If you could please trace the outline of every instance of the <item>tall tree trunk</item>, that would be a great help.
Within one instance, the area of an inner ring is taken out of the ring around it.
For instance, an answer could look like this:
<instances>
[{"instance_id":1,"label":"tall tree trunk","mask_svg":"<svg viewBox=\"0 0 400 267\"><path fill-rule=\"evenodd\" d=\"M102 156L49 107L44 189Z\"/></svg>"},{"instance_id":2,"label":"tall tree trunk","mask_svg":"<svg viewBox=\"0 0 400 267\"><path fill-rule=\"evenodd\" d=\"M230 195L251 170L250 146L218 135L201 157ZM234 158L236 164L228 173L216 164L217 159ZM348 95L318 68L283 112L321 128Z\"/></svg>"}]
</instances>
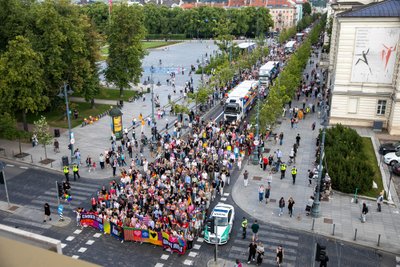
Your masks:
<instances>
[{"instance_id":1,"label":"tall tree trunk","mask_svg":"<svg viewBox=\"0 0 400 267\"><path fill-rule=\"evenodd\" d=\"M120 87L120 97L123 97L123 87Z\"/></svg>"},{"instance_id":2,"label":"tall tree trunk","mask_svg":"<svg viewBox=\"0 0 400 267\"><path fill-rule=\"evenodd\" d=\"M46 145L43 145L45 153L45 159L47 159L47 154Z\"/></svg>"},{"instance_id":3,"label":"tall tree trunk","mask_svg":"<svg viewBox=\"0 0 400 267\"><path fill-rule=\"evenodd\" d=\"M93 109L95 106L95 101L93 97L91 100L91 108Z\"/></svg>"},{"instance_id":4,"label":"tall tree trunk","mask_svg":"<svg viewBox=\"0 0 400 267\"><path fill-rule=\"evenodd\" d=\"M22 115L23 127L24 131L28 132L28 126L26 116L26 111L22 111Z\"/></svg>"}]
</instances>

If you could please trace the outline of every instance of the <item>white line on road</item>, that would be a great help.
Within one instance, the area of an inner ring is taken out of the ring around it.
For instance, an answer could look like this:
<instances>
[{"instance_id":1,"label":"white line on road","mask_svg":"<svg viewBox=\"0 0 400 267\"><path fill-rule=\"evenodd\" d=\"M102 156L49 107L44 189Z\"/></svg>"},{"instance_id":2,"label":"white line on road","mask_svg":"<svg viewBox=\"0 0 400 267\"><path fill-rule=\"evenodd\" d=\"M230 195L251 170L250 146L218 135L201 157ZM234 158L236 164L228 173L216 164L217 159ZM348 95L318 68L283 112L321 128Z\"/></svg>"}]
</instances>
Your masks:
<instances>
[{"instance_id":1,"label":"white line on road","mask_svg":"<svg viewBox=\"0 0 400 267\"><path fill-rule=\"evenodd\" d=\"M170 255L164 254L162 256L161 254L161 259L166 260L168 260L169 256Z\"/></svg>"},{"instance_id":2,"label":"white line on road","mask_svg":"<svg viewBox=\"0 0 400 267\"><path fill-rule=\"evenodd\" d=\"M75 259L79 259L79 256L77 255L73 255L72 258Z\"/></svg>"},{"instance_id":3,"label":"white line on road","mask_svg":"<svg viewBox=\"0 0 400 267\"><path fill-rule=\"evenodd\" d=\"M223 115L225 113L223 112L222 112L213 120L217 121L219 117Z\"/></svg>"},{"instance_id":4,"label":"white line on road","mask_svg":"<svg viewBox=\"0 0 400 267\"><path fill-rule=\"evenodd\" d=\"M9 167L15 167L15 165L9 164L5 165Z\"/></svg>"},{"instance_id":5,"label":"white line on road","mask_svg":"<svg viewBox=\"0 0 400 267\"><path fill-rule=\"evenodd\" d=\"M25 166L21 166L19 168L23 169L27 169L29 168Z\"/></svg>"},{"instance_id":6,"label":"white line on road","mask_svg":"<svg viewBox=\"0 0 400 267\"><path fill-rule=\"evenodd\" d=\"M71 241L76 238L73 236L69 236L65 239L68 241Z\"/></svg>"},{"instance_id":7,"label":"white line on road","mask_svg":"<svg viewBox=\"0 0 400 267\"><path fill-rule=\"evenodd\" d=\"M221 197L220 201L221 200L222 201L226 201L228 199L225 197Z\"/></svg>"},{"instance_id":8,"label":"white line on road","mask_svg":"<svg viewBox=\"0 0 400 267\"><path fill-rule=\"evenodd\" d=\"M88 249L84 247L81 247L78 251L78 252L83 253Z\"/></svg>"},{"instance_id":9,"label":"white line on road","mask_svg":"<svg viewBox=\"0 0 400 267\"><path fill-rule=\"evenodd\" d=\"M193 249L199 250L201 246L202 245L196 244L194 244L193 247Z\"/></svg>"}]
</instances>

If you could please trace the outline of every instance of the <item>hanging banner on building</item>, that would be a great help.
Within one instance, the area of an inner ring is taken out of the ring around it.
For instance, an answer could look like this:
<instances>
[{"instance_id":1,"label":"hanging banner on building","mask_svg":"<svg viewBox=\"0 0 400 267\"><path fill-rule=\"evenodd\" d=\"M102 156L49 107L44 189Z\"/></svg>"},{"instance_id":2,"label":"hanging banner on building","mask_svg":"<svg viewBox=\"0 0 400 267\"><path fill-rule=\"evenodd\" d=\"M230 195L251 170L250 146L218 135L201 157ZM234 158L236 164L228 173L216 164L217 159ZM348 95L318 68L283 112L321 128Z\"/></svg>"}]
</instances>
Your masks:
<instances>
[{"instance_id":1,"label":"hanging banner on building","mask_svg":"<svg viewBox=\"0 0 400 267\"><path fill-rule=\"evenodd\" d=\"M388 84L392 83L394 73L396 57L396 48L400 38L400 28L388 27L374 28L368 27L370 28L356 28L356 33L354 47L352 67L351 80L353 82L368 83L381 83Z\"/></svg>"}]
</instances>

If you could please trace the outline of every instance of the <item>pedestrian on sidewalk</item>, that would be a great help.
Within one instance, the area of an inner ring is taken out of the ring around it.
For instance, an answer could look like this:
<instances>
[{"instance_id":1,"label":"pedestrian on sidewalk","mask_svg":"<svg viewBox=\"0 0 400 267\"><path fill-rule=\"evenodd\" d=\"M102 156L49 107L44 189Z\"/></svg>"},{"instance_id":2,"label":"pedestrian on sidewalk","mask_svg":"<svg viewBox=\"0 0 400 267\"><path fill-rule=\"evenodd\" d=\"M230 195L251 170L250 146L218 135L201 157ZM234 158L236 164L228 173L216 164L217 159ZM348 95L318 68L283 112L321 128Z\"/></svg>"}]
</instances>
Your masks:
<instances>
[{"instance_id":1,"label":"pedestrian on sidewalk","mask_svg":"<svg viewBox=\"0 0 400 267\"><path fill-rule=\"evenodd\" d=\"M104 169L105 165L105 158L103 154L101 153L99 157L99 161L101 169Z\"/></svg>"},{"instance_id":2,"label":"pedestrian on sidewalk","mask_svg":"<svg viewBox=\"0 0 400 267\"><path fill-rule=\"evenodd\" d=\"M248 176L249 174L247 170L245 170L244 174L243 172L244 183L244 187L247 187L248 183Z\"/></svg>"},{"instance_id":3,"label":"pedestrian on sidewalk","mask_svg":"<svg viewBox=\"0 0 400 267\"><path fill-rule=\"evenodd\" d=\"M293 183L294 186L295 182L297 174L297 170L296 166L293 166L291 170L292 177Z\"/></svg>"},{"instance_id":4,"label":"pedestrian on sidewalk","mask_svg":"<svg viewBox=\"0 0 400 267\"><path fill-rule=\"evenodd\" d=\"M313 122L311 127L312 129L312 131L314 131L316 126L316 122Z\"/></svg>"},{"instance_id":5,"label":"pedestrian on sidewalk","mask_svg":"<svg viewBox=\"0 0 400 267\"><path fill-rule=\"evenodd\" d=\"M64 166L63 168L63 172L66 178L66 181L69 182L69 167L68 166Z\"/></svg>"},{"instance_id":6,"label":"pedestrian on sidewalk","mask_svg":"<svg viewBox=\"0 0 400 267\"><path fill-rule=\"evenodd\" d=\"M251 227L253 234L252 239L255 243L258 239L258 237L259 225L257 220L255 220Z\"/></svg>"},{"instance_id":7,"label":"pedestrian on sidewalk","mask_svg":"<svg viewBox=\"0 0 400 267\"><path fill-rule=\"evenodd\" d=\"M283 213L283 210L285 206L285 201L283 197L280 198L282 199L280 199L278 204L279 206L279 215L280 217Z\"/></svg>"},{"instance_id":8,"label":"pedestrian on sidewalk","mask_svg":"<svg viewBox=\"0 0 400 267\"><path fill-rule=\"evenodd\" d=\"M282 131L279 135L279 142L282 147L284 135Z\"/></svg>"},{"instance_id":9,"label":"pedestrian on sidewalk","mask_svg":"<svg viewBox=\"0 0 400 267\"><path fill-rule=\"evenodd\" d=\"M277 161L280 162L281 162L281 161L283 154L281 150L279 149L278 148L276 152L275 150L275 153L277 157Z\"/></svg>"},{"instance_id":10,"label":"pedestrian on sidewalk","mask_svg":"<svg viewBox=\"0 0 400 267\"><path fill-rule=\"evenodd\" d=\"M280 244L276 250L276 262L278 267L280 267L283 262L284 255L284 251L282 246Z\"/></svg>"},{"instance_id":11,"label":"pedestrian on sidewalk","mask_svg":"<svg viewBox=\"0 0 400 267\"><path fill-rule=\"evenodd\" d=\"M260 204L263 200L264 195L264 191L265 189L263 185L260 185L258 192L259 198L259 200Z\"/></svg>"},{"instance_id":12,"label":"pedestrian on sidewalk","mask_svg":"<svg viewBox=\"0 0 400 267\"><path fill-rule=\"evenodd\" d=\"M295 203L295 202L291 196L288 201L288 211L291 218L293 214L293 207Z\"/></svg>"},{"instance_id":13,"label":"pedestrian on sidewalk","mask_svg":"<svg viewBox=\"0 0 400 267\"><path fill-rule=\"evenodd\" d=\"M265 252L263 244L260 241L257 246L257 262L256 260L257 266L260 266L262 264L264 255L264 250Z\"/></svg>"},{"instance_id":14,"label":"pedestrian on sidewalk","mask_svg":"<svg viewBox=\"0 0 400 267\"><path fill-rule=\"evenodd\" d=\"M248 222L246 218L244 217L243 216L243 220L241 224L242 230L242 239L245 239L246 238L247 230Z\"/></svg>"},{"instance_id":15,"label":"pedestrian on sidewalk","mask_svg":"<svg viewBox=\"0 0 400 267\"><path fill-rule=\"evenodd\" d=\"M381 212L381 206L383 202L383 190L378 197L377 200L377 211L380 212Z\"/></svg>"},{"instance_id":16,"label":"pedestrian on sidewalk","mask_svg":"<svg viewBox=\"0 0 400 267\"><path fill-rule=\"evenodd\" d=\"M57 139L54 139L54 151L55 153L59 153L60 152L59 149L59 143Z\"/></svg>"},{"instance_id":17,"label":"pedestrian on sidewalk","mask_svg":"<svg viewBox=\"0 0 400 267\"><path fill-rule=\"evenodd\" d=\"M366 221L366 216L369 210L368 209L367 204L366 206L365 200L362 205L361 221L363 223L367 222Z\"/></svg>"},{"instance_id":18,"label":"pedestrian on sidewalk","mask_svg":"<svg viewBox=\"0 0 400 267\"><path fill-rule=\"evenodd\" d=\"M255 261L255 258L257 249L257 245L254 240L249 244L249 251L248 262L246 263L250 264L252 262L250 261Z\"/></svg>"},{"instance_id":19,"label":"pedestrian on sidewalk","mask_svg":"<svg viewBox=\"0 0 400 267\"><path fill-rule=\"evenodd\" d=\"M47 218L50 222L52 220L50 216L51 216L50 205L47 203L45 203L44 206L44 218L43 222L46 222Z\"/></svg>"},{"instance_id":20,"label":"pedestrian on sidewalk","mask_svg":"<svg viewBox=\"0 0 400 267\"><path fill-rule=\"evenodd\" d=\"M300 141L301 139L300 134L297 134L296 139L296 144L298 148L300 145Z\"/></svg>"},{"instance_id":21,"label":"pedestrian on sidewalk","mask_svg":"<svg viewBox=\"0 0 400 267\"><path fill-rule=\"evenodd\" d=\"M268 183L265 189L265 194L266 204L268 204L268 199L269 201L271 187L270 183Z\"/></svg>"},{"instance_id":22,"label":"pedestrian on sidewalk","mask_svg":"<svg viewBox=\"0 0 400 267\"><path fill-rule=\"evenodd\" d=\"M286 168L287 168L285 163L283 163L280 165L281 177L280 179L286 178L285 177Z\"/></svg>"},{"instance_id":23,"label":"pedestrian on sidewalk","mask_svg":"<svg viewBox=\"0 0 400 267\"><path fill-rule=\"evenodd\" d=\"M306 207L306 215L309 216L314 203L314 196L310 196L310 197L307 202Z\"/></svg>"},{"instance_id":24,"label":"pedestrian on sidewalk","mask_svg":"<svg viewBox=\"0 0 400 267\"><path fill-rule=\"evenodd\" d=\"M243 266L239 259L236 259L236 263L235 263L234 267L243 267Z\"/></svg>"},{"instance_id":25,"label":"pedestrian on sidewalk","mask_svg":"<svg viewBox=\"0 0 400 267\"><path fill-rule=\"evenodd\" d=\"M314 176L314 173L310 170L308 170L308 176L309 186L312 186L312 180Z\"/></svg>"},{"instance_id":26,"label":"pedestrian on sidewalk","mask_svg":"<svg viewBox=\"0 0 400 267\"><path fill-rule=\"evenodd\" d=\"M193 247L193 243L194 237L193 235L189 230L186 238L187 240L187 247L189 250Z\"/></svg>"},{"instance_id":27,"label":"pedestrian on sidewalk","mask_svg":"<svg viewBox=\"0 0 400 267\"><path fill-rule=\"evenodd\" d=\"M76 208L73 212L77 213L76 214L76 226L80 226L81 214L82 209L80 207Z\"/></svg>"}]
</instances>

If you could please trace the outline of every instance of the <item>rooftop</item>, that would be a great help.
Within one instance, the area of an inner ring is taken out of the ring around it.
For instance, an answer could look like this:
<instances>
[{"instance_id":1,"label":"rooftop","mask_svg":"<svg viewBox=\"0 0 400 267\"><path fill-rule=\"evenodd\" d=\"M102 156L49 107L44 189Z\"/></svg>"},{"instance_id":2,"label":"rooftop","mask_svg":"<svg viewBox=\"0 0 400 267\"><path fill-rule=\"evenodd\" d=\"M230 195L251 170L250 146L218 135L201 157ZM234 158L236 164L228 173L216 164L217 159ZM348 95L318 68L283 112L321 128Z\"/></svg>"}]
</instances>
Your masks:
<instances>
[{"instance_id":1,"label":"rooftop","mask_svg":"<svg viewBox=\"0 0 400 267\"><path fill-rule=\"evenodd\" d=\"M340 17L395 17L399 18L400 16L400 0L388 0L377 3L373 3L360 7L354 8L351 10L343 12L338 15Z\"/></svg>"}]
</instances>

